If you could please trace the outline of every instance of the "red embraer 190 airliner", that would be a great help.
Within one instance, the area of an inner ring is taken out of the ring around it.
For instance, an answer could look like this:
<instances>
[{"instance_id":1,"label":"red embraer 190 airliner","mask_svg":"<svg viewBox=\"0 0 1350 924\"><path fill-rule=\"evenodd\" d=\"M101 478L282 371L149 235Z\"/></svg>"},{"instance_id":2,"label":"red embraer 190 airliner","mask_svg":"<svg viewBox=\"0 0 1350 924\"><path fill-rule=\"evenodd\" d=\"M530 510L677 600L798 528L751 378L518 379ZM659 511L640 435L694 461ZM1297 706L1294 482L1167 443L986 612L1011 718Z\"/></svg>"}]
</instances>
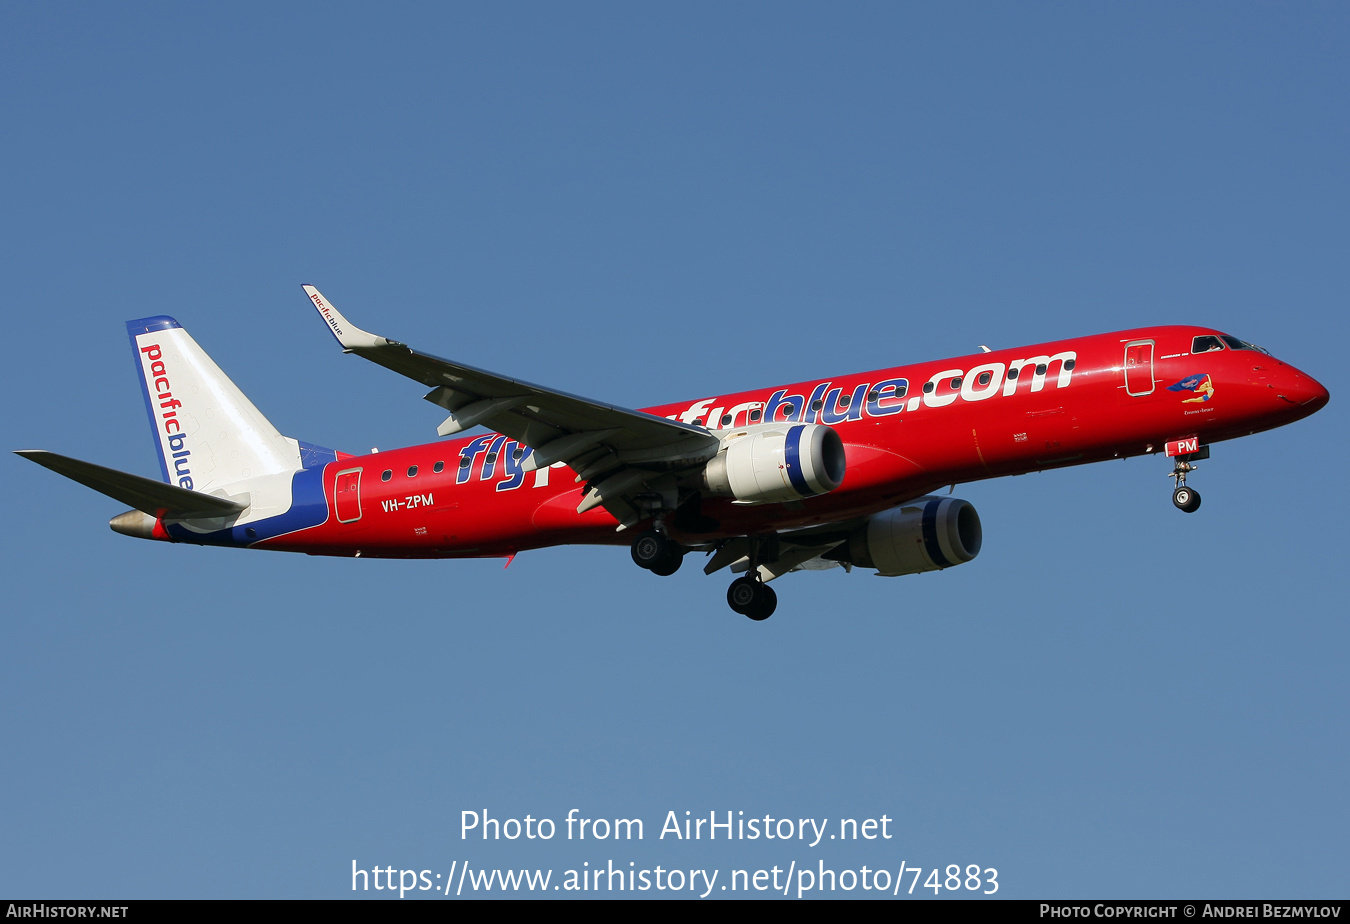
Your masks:
<instances>
[{"instance_id":1,"label":"red embraer 190 airliner","mask_svg":"<svg viewBox=\"0 0 1350 924\"><path fill-rule=\"evenodd\" d=\"M972 504L929 494L940 486L1161 451L1175 458L1173 503L1191 513L1201 502L1185 478L1212 443L1276 427L1310 415L1329 401L1319 382L1247 342L1213 330L1184 326L1139 329L739 393L638 411L577 397L425 354L353 326L312 286L304 290L342 347L430 387L425 397L449 414L437 430L443 438L483 425L494 432L357 457L281 436L172 317L147 318L127 323L160 458L163 483L42 451L19 454L135 508L111 519L113 530L141 538L356 557L435 558L509 556L523 550L568 543L630 544L635 563L659 575L673 574L691 549L711 554L704 569L740 572L727 594L732 609L753 619L767 619L777 604L769 582L790 571L854 565L891 576L941 569L973 560L981 547L981 524Z\"/></svg>"}]
</instances>

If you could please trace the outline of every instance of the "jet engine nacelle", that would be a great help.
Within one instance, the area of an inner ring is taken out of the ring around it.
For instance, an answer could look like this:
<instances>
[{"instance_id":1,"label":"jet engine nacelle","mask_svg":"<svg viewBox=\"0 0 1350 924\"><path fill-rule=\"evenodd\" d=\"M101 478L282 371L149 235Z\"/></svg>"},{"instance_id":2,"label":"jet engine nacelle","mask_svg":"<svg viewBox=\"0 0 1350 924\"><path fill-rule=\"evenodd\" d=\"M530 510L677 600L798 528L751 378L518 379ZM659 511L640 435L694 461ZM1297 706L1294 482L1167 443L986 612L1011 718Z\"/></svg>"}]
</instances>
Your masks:
<instances>
[{"instance_id":1,"label":"jet engine nacelle","mask_svg":"<svg viewBox=\"0 0 1350 924\"><path fill-rule=\"evenodd\" d=\"M775 424L737 429L726 436L718 453L705 467L703 474L704 487L712 494L733 497L737 502L751 504L790 501L826 493L840 486L845 475L845 454L841 438L831 427L815 424Z\"/></svg>"},{"instance_id":2,"label":"jet engine nacelle","mask_svg":"<svg viewBox=\"0 0 1350 924\"><path fill-rule=\"evenodd\" d=\"M882 576L896 576L942 569L970 561L979 553L982 541L981 523L973 505L961 499L929 496L872 516L863 527L854 532L838 551L846 554L840 558L860 567L875 568Z\"/></svg>"}]
</instances>

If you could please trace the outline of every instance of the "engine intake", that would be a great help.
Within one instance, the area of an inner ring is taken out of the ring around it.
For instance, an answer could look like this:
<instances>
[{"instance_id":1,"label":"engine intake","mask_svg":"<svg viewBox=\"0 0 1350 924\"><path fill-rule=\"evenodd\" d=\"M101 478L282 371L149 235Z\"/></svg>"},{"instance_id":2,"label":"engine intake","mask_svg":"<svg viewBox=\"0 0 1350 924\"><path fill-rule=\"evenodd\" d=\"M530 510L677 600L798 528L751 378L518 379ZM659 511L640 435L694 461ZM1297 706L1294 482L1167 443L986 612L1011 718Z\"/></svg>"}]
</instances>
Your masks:
<instances>
[{"instance_id":1,"label":"engine intake","mask_svg":"<svg viewBox=\"0 0 1350 924\"><path fill-rule=\"evenodd\" d=\"M727 435L719 452L705 467L703 474L704 487L710 494L733 497L739 503L753 504L790 501L826 493L840 487L845 473L845 454L841 438L831 427L815 424L773 425L763 429L741 428Z\"/></svg>"},{"instance_id":2,"label":"engine intake","mask_svg":"<svg viewBox=\"0 0 1350 924\"><path fill-rule=\"evenodd\" d=\"M877 570L882 576L897 576L947 568L973 560L978 555L982 542L982 528L977 512L969 502L955 498L929 496L872 516L863 527L854 532L844 544L826 557Z\"/></svg>"}]
</instances>

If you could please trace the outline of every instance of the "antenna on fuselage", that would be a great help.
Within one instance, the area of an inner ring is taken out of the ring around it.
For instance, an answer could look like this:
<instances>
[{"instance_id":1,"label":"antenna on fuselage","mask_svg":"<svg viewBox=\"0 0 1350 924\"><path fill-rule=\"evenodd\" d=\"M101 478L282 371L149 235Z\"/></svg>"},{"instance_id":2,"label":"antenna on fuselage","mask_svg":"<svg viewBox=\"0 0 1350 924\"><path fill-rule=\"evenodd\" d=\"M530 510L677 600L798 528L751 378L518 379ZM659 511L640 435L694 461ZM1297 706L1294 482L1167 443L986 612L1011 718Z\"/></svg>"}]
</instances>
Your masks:
<instances>
[{"instance_id":1,"label":"antenna on fuselage","mask_svg":"<svg viewBox=\"0 0 1350 924\"><path fill-rule=\"evenodd\" d=\"M983 353L989 353L993 351L986 345L980 343L979 348Z\"/></svg>"}]
</instances>

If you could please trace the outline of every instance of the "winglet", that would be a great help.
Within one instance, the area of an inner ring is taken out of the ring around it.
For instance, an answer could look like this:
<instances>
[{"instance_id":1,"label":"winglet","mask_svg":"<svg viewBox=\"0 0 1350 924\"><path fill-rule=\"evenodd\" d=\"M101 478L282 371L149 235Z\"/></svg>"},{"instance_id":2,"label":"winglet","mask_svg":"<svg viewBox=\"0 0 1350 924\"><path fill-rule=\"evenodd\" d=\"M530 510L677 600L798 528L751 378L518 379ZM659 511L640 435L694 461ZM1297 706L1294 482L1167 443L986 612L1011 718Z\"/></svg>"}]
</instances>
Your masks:
<instances>
[{"instance_id":1,"label":"winglet","mask_svg":"<svg viewBox=\"0 0 1350 924\"><path fill-rule=\"evenodd\" d=\"M305 285L301 287L312 302L327 325L345 351L374 348L388 345L390 341L385 338L372 334L357 327L350 322L312 285Z\"/></svg>"}]
</instances>

